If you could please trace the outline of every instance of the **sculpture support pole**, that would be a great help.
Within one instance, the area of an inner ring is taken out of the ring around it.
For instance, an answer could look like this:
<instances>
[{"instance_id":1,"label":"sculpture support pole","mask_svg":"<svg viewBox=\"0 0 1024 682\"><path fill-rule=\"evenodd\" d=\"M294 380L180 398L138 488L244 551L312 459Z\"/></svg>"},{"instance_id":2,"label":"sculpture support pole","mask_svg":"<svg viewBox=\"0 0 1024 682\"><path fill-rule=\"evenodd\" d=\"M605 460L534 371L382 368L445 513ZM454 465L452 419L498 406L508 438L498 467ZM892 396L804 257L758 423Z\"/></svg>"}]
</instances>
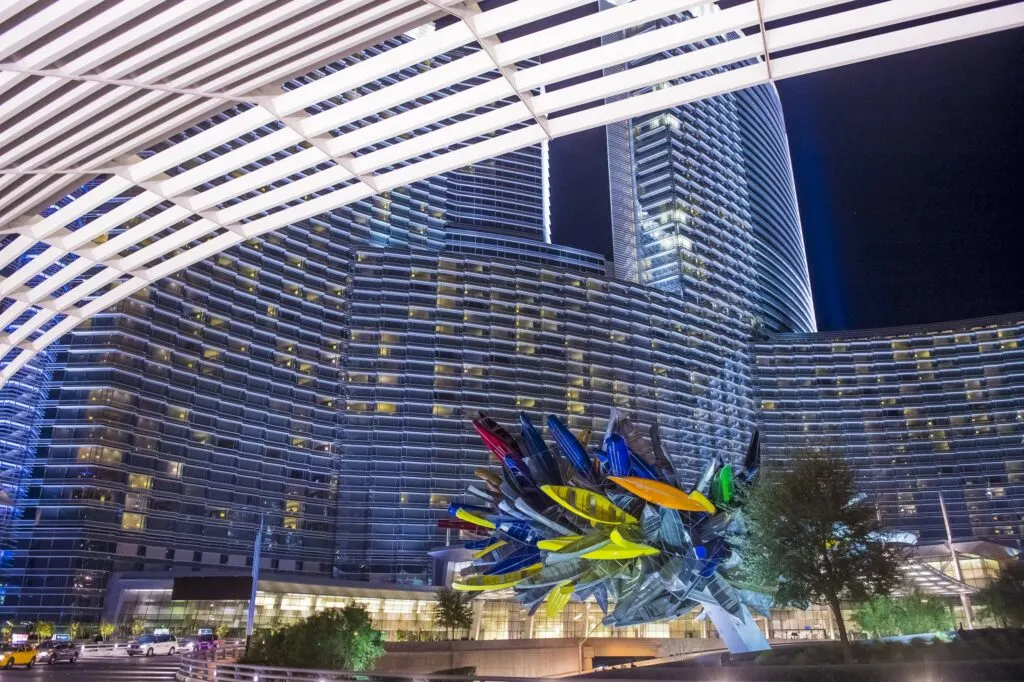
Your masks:
<instances>
[{"instance_id":1,"label":"sculpture support pole","mask_svg":"<svg viewBox=\"0 0 1024 682\"><path fill-rule=\"evenodd\" d=\"M745 605L740 605L740 618L732 616L722 607L712 603L704 602L703 606L723 641L731 653L743 653L766 650L770 649L770 645L762 631L750 614Z\"/></svg>"}]
</instances>

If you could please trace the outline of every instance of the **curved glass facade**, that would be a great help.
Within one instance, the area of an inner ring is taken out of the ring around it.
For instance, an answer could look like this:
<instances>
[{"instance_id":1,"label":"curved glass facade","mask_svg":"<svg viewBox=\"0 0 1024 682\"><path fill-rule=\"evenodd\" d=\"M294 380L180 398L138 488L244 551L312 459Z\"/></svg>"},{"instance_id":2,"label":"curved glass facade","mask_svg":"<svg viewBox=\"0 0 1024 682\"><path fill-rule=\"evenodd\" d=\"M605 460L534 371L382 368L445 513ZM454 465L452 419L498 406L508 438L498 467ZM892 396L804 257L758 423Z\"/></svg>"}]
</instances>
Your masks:
<instances>
[{"instance_id":1,"label":"curved glass facade","mask_svg":"<svg viewBox=\"0 0 1024 682\"><path fill-rule=\"evenodd\" d=\"M774 332L808 332L817 329L815 319L805 250L782 107L773 84L750 88L736 93L751 223L753 228L756 263L755 274L759 298L758 307L764 329Z\"/></svg>"},{"instance_id":2,"label":"curved glass facade","mask_svg":"<svg viewBox=\"0 0 1024 682\"><path fill-rule=\"evenodd\" d=\"M1024 528L1024 315L934 325L836 334L780 335L754 346L756 388L762 432L762 446L766 457L780 457L804 450L836 449L850 458L887 525L920 533L923 542L946 539L937 494L943 492L955 541L982 538L1019 544Z\"/></svg>"},{"instance_id":3,"label":"curved glass facade","mask_svg":"<svg viewBox=\"0 0 1024 682\"><path fill-rule=\"evenodd\" d=\"M773 87L761 86L640 117L607 127L615 275L671 294L685 314L687 329L706 351L693 355L700 369L692 380L693 407L683 406L697 426L695 459L680 461L689 469L716 455L735 456L743 453L755 420L747 344L766 332L811 332L816 328L781 105ZM684 12L603 39L607 42L633 36L692 17ZM694 48L684 46L628 64L625 68L637 68L658 60L683 54ZM693 12L718 11L710 4ZM724 42L727 36L708 39L707 43ZM618 3L602 0L605 8Z\"/></svg>"}]
</instances>

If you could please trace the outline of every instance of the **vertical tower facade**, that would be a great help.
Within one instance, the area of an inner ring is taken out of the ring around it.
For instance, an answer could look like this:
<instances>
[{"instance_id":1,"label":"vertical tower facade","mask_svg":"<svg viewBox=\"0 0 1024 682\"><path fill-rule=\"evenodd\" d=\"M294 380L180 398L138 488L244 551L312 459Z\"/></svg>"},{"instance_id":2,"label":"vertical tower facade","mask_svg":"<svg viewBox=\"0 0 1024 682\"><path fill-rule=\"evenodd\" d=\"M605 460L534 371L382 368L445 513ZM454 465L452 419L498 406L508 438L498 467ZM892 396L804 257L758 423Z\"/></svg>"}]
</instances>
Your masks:
<instances>
[{"instance_id":1,"label":"vertical tower facade","mask_svg":"<svg viewBox=\"0 0 1024 682\"><path fill-rule=\"evenodd\" d=\"M683 408L691 439L676 456L677 464L692 475L709 457L741 453L755 420L747 343L766 331L813 331L815 323L784 125L776 91L770 85L724 95L607 127L615 273L618 277L670 293L679 300L692 338L690 388L693 398ZM718 11L713 4L651 23L605 40L616 40L690 18L696 13ZM659 59L685 53L690 47L681 47L625 66L632 69ZM707 40L712 43L727 40L728 36Z\"/></svg>"}]
</instances>

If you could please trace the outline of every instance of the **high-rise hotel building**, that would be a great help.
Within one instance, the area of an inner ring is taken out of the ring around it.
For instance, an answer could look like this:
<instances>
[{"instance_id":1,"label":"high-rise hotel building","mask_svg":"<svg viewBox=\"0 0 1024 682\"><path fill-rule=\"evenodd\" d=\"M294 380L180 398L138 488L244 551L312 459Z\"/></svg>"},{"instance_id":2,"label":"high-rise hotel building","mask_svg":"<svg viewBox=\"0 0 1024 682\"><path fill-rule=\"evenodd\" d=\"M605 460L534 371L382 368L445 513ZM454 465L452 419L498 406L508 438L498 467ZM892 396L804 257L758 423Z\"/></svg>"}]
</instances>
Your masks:
<instances>
[{"instance_id":1,"label":"high-rise hotel building","mask_svg":"<svg viewBox=\"0 0 1024 682\"><path fill-rule=\"evenodd\" d=\"M764 85L607 126L615 276L668 293L678 302L692 346L683 359L688 372L687 396L675 406L669 419L684 443L675 456L677 465L692 476L714 455L731 456L743 452L756 418L749 362L749 341L767 332L813 332L816 326L781 105L773 86ZM658 25L687 20L693 14L685 13L604 38L611 42L655 29ZM683 53L692 48L682 47L617 68L639 68L652 61ZM693 12L714 12L718 7L709 4ZM602 0L603 7L618 3Z\"/></svg>"},{"instance_id":2,"label":"high-rise hotel building","mask_svg":"<svg viewBox=\"0 0 1024 682\"><path fill-rule=\"evenodd\" d=\"M886 525L918 533L922 542L942 542L946 537L939 496L943 497L954 540L983 539L1019 547L1024 529L1024 314L1009 316L886 329L830 333L777 335L753 345L754 372L764 454L769 458L790 457L805 452L836 452L848 457Z\"/></svg>"},{"instance_id":3,"label":"high-rise hotel building","mask_svg":"<svg viewBox=\"0 0 1024 682\"><path fill-rule=\"evenodd\" d=\"M480 376L515 405L516 383L490 371L493 362L513 365L518 316L499 314L518 305L517 277L537 282L539 267L565 287L605 270L603 257L549 245L547 146L543 143L383 194L249 242L155 284L79 327L0 390L2 489L11 506L0 506L0 610L9 618L98 619L111 574L140 571L247 571L261 517L268 528L263 547L264 569L274 573L429 583L426 551L437 544L436 510L487 457L468 436L461 416L476 408L488 409L499 399L447 390L452 376ZM353 98L463 55L456 51L350 93ZM299 79L312 80L409 39L401 37ZM478 314L446 320L467 295L485 322L473 332L464 329ZM485 286L478 291L463 279L473 258ZM485 348L478 355L461 348L464 334ZM232 150L231 142L207 154L205 162ZM166 142L172 144L207 127L206 122ZM517 276L520 263L535 268Z\"/></svg>"}]
</instances>

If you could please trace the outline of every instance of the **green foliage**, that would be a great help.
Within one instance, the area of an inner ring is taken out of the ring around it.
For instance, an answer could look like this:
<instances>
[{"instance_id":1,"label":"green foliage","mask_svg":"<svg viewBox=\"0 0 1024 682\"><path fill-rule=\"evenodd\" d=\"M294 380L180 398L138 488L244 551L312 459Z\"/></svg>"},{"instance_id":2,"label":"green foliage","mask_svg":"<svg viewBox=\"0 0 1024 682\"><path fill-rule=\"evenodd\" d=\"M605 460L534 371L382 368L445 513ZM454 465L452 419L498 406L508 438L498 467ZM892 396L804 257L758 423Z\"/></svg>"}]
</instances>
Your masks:
<instances>
[{"instance_id":1,"label":"green foliage","mask_svg":"<svg viewBox=\"0 0 1024 682\"><path fill-rule=\"evenodd\" d=\"M927 598L916 591L914 594L893 598L877 597L859 605L853 616L853 620L862 631L876 637L919 634L952 630L954 626L953 617L944 601L936 598Z\"/></svg>"},{"instance_id":2,"label":"green foliage","mask_svg":"<svg viewBox=\"0 0 1024 682\"><path fill-rule=\"evenodd\" d=\"M862 602L876 595L887 595L901 583L900 569L906 550L899 545L883 542L874 535L880 528L873 506L856 498L858 493L852 469L840 456L796 453L788 470L768 471L745 495L743 510L748 533L741 539L741 579L773 593L778 604L799 607L811 603L825 604L832 610L843 642L849 642L840 607L842 600Z\"/></svg>"},{"instance_id":3,"label":"green foliage","mask_svg":"<svg viewBox=\"0 0 1024 682\"><path fill-rule=\"evenodd\" d=\"M971 597L972 601L979 607L979 616L987 619L1006 627L1024 627L1024 565L1016 564L1005 568L997 579Z\"/></svg>"},{"instance_id":4,"label":"green foliage","mask_svg":"<svg viewBox=\"0 0 1024 682\"><path fill-rule=\"evenodd\" d=\"M135 619L126 625L129 635L134 638L141 636L145 631L145 622L141 619Z\"/></svg>"},{"instance_id":5,"label":"green foliage","mask_svg":"<svg viewBox=\"0 0 1024 682\"><path fill-rule=\"evenodd\" d=\"M77 640L80 636L82 632L82 624L79 622L74 620L69 623L68 630L70 636L72 640Z\"/></svg>"},{"instance_id":6,"label":"green foliage","mask_svg":"<svg viewBox=\"0 0 1024 682\"><path fill-rule=\"evenodd\" d=\"M101 638L105 640L115 633L117 630L117 626L113 623L103 620L99 626L99 631Z\"/></svg>"},{"instance_id":7,"label":"green foliage","mask_svg":"<svg viewBox=\"0 0 1024 682\"><path fill-rule=\"evenodd\" d=\"M468 628L472 626L473 618L472 607L469 602L471 598L449 587L443 587L438 589L435 595L436 601L434 623L444 629L450 638L453 630Z\"/></svg>"},{"instance_id":8,"label":"green foliage","mask_svg":"<svg viewBox=\"0 0 1024 682\"><path fill-rule=\"evenodd\" d=\"M47 621L37 621L34 627L34 631L40 639L48 639L52 637L54 633L54 623Z\"/></svg>"},{"instance_id":9,"label":"green foliage","mask_svg":"<svg viewBox=\"0 0 1024 682\"><path fill-rule=\"evenodd\" d=\"M225 624L218 624L214 629L215 634L218 639L222 640L226 638L231 631L231 627Z\"/></svg>"},{"instance_id":10,"label":"green foliage","mask_svg":"<svg viewBox=\"0 0 1024 682\"><path fill-rule=\"evenodd\" d=\"M331 609L316 613L298 623L272 632L264 631L257 633L243 662L249 664L291 667L359 671L373 669L377 658L384 654L383 634L373 627L365 610L356 606L348 606L341 609Z\"/></svg>"}]
</instances>

